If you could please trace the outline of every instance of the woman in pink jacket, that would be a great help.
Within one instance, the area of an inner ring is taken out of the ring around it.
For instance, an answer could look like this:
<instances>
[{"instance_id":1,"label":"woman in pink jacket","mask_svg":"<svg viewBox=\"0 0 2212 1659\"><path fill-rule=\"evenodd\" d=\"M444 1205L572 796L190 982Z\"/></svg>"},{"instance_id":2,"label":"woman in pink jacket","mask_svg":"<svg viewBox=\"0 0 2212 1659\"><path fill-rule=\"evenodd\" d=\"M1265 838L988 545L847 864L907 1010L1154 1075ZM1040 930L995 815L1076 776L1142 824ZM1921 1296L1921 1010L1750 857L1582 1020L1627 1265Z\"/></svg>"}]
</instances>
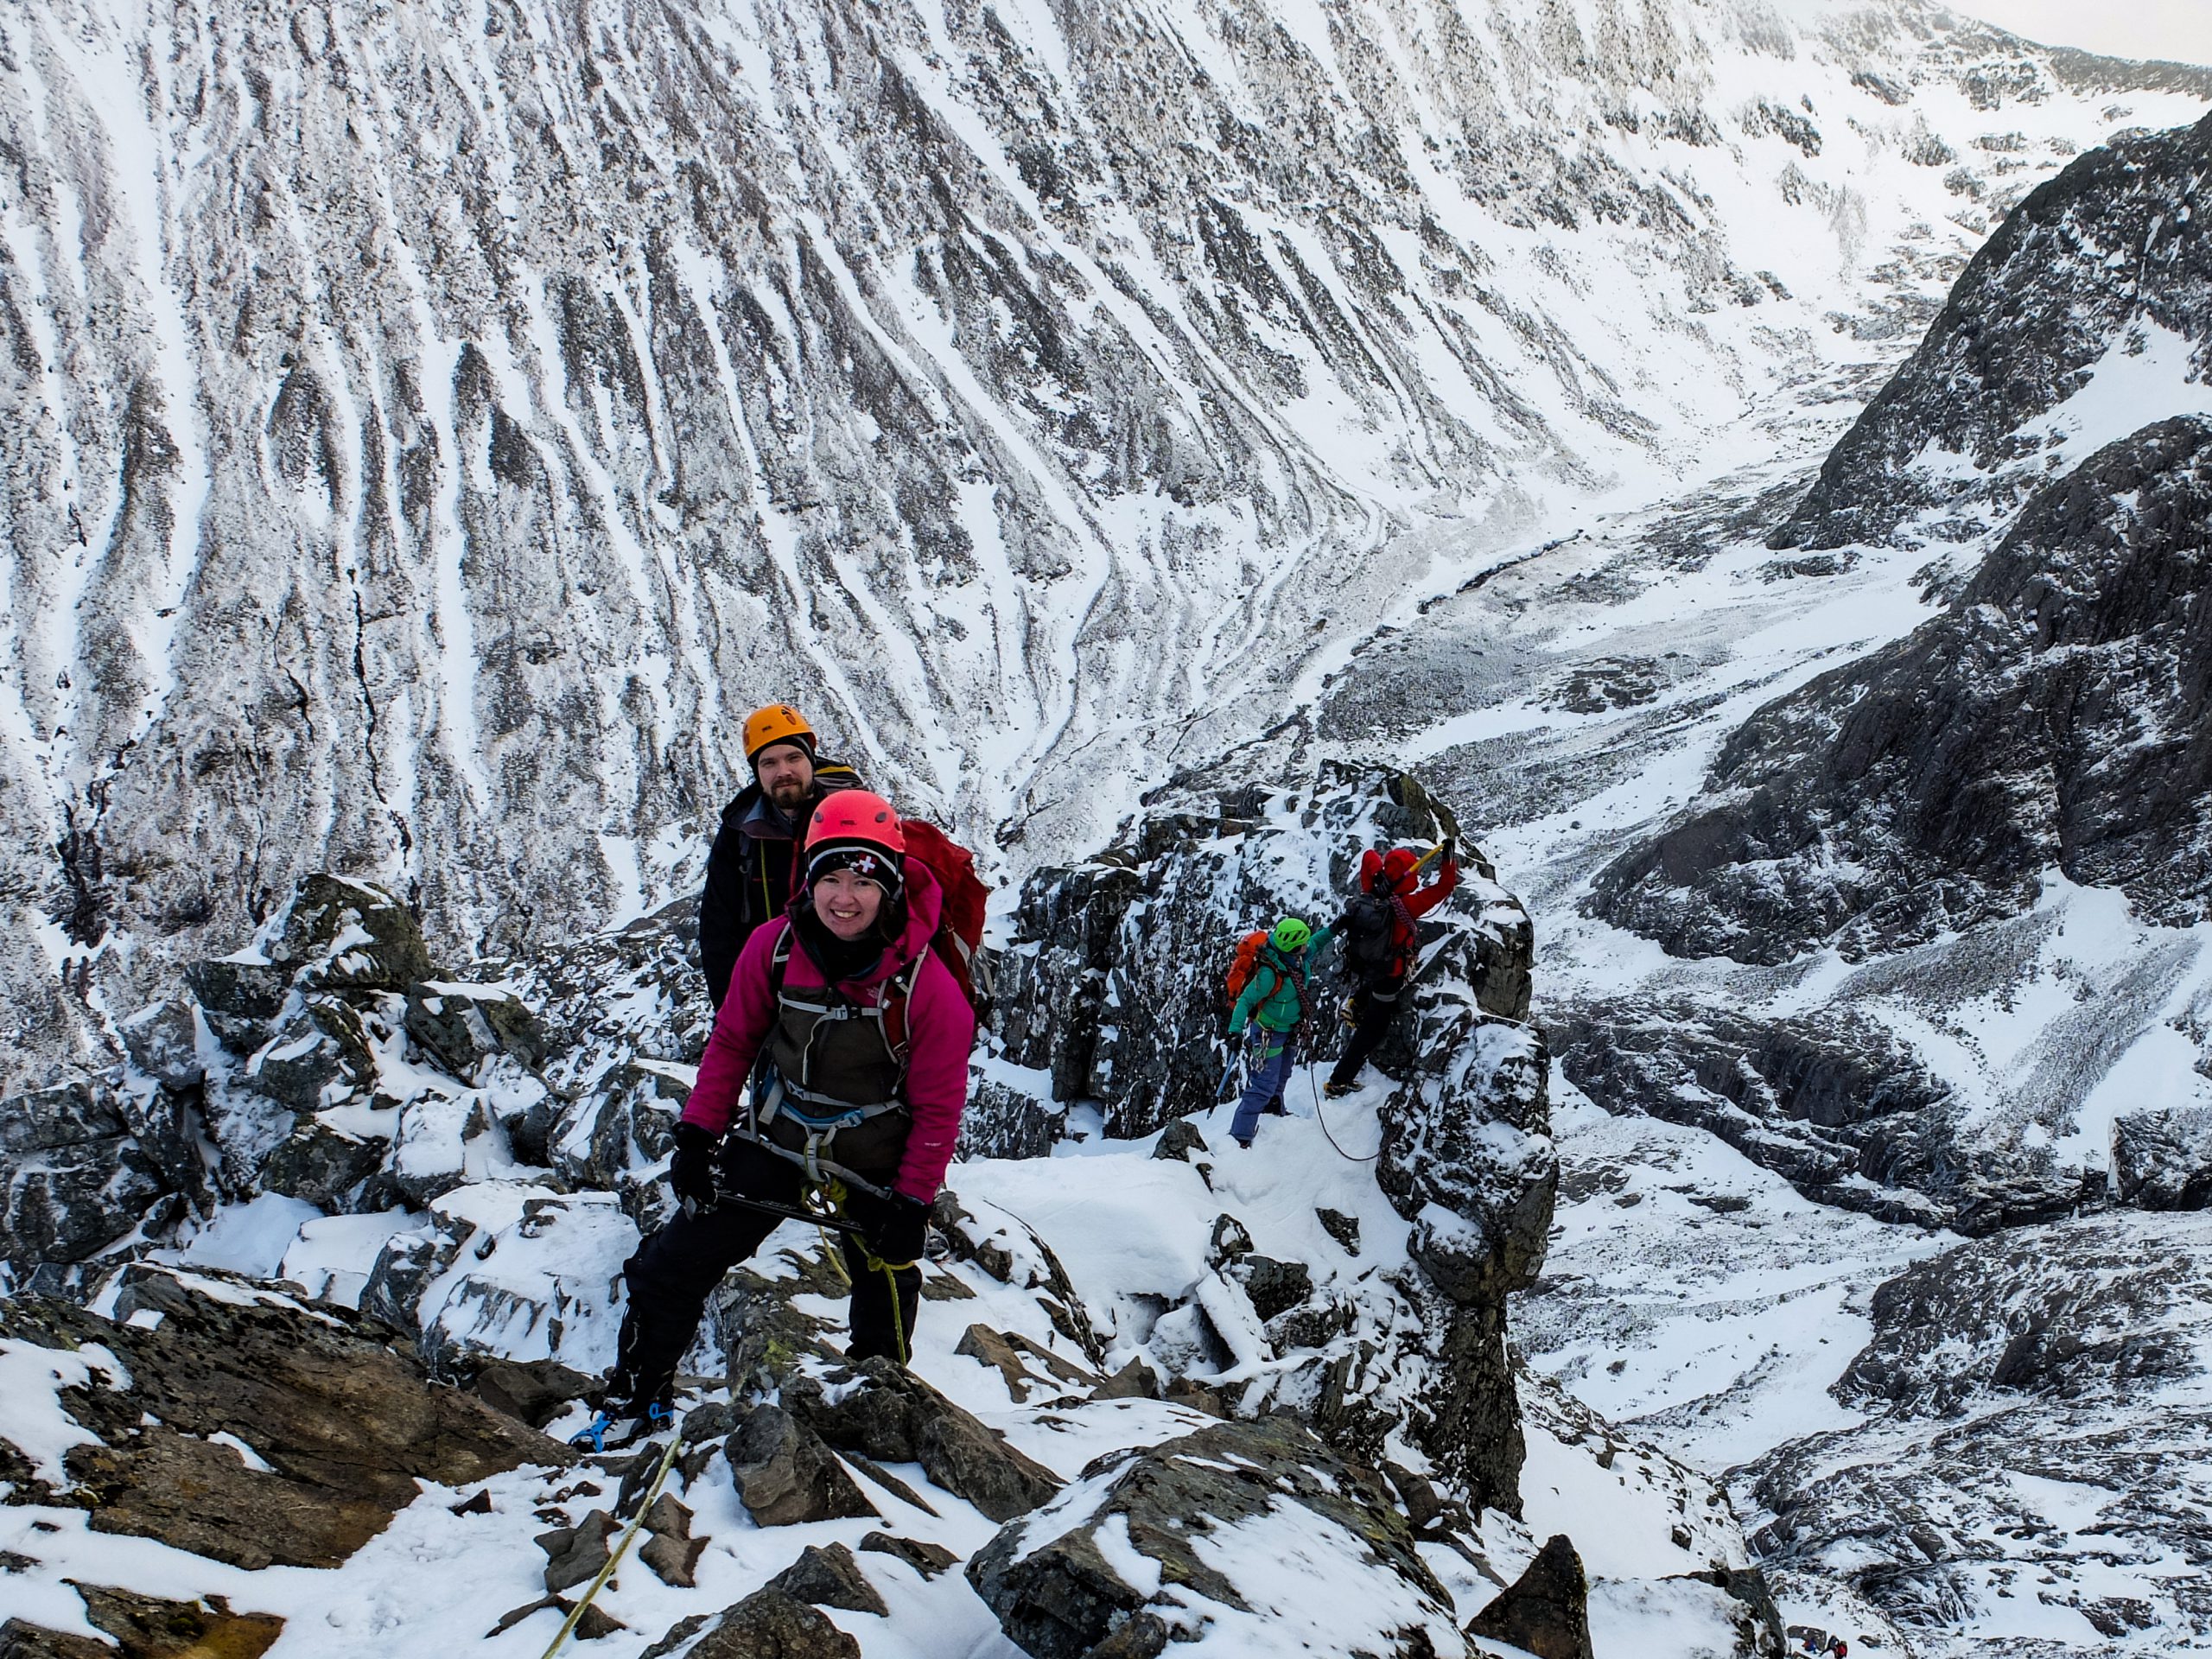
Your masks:
<instances>
[{"instance_id":1,"label":"woman in pink jacket","mask_svg":"<svg viewBox=\"0 0 2212 1659\"><path fill-rule=\"evenodd\" d=\"M791 1207L818 1177L845 1179L847 1217L862 1229L842 1246L853 1286L848 1355L905 1360L917 1308L928 1212L951 1157L966 1100L975 1014L951 973L930 948L940 919L940 890L928 866L909 858L897 813L880 797L856 789L833 793L813 813L805 845L805 890L784 916L754 930L740 956L676 1135L669 1180L683 1206L625 1265L628 1301L599 1435L626 1414L647 1433L668 1420L675 1369L691 1342L707 1298L729 1268L751 1255L780 1220L729 1197Z\"/></svg>"}]
</instances>

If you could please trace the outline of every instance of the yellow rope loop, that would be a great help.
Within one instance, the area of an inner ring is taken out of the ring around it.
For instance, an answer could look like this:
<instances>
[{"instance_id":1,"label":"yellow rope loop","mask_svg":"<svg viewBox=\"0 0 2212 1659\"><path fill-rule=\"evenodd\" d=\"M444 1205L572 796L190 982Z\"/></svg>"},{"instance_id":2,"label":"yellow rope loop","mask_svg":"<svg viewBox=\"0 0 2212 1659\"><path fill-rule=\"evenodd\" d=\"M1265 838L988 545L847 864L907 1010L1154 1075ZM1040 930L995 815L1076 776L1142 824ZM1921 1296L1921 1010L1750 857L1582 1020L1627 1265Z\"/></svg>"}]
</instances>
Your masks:
<instances>
[{"instance_id":1,"label":"yellow rope loop","mask_svg":"<svg viewBox=\"0 0 2212 1659\"><path fill-rule=\"evenodd\" d=\"M826 1257L838 1281L849 1291L852 1286L850 1275L843 1260L842 1249L826 1227L817 1224L817 1231L821 1238Z\"/></svg>"},{"instance_id":2,"label":"yellow rope loop","mask_svg":"<svg viewBox=\"0 0 2212 1659\"><path fill-rule=\"evenodd\" d=\"M911 1363L911 1356L901 1310L899 1290L894 1268L889 1263L880 1263L886 1278L889 1292L891 1313L899 1362L902 1366ZM911 1268L914 1263L905 1264Z\"/></svg>"},{"instance_id":3,"label":"yellow rope loop","mask_svg":"<svg viewBox=\"0 0 2212 1659\"><path fill-rule=\"evenodd\" d=\"M555 1659L592 1603L623 1560L654 1500L658 1497L683 1441L680 1426L672 1435L653 1478L618 1546L571 1611L541 1659Z\"/></svg>"}]
</instances>

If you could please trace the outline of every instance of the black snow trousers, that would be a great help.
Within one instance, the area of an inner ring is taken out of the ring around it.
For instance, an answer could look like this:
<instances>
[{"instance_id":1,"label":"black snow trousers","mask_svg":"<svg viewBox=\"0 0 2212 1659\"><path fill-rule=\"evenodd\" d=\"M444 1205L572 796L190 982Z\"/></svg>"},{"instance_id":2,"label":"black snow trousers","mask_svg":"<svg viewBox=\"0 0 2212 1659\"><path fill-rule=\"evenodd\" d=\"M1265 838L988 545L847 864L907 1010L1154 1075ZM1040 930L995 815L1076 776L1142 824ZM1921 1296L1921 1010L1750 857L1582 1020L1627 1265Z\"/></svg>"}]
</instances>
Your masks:
<instances>
[{"instance_id":1,"label":"black snow trousers","mask_svg":"<svg viewBox=\"0 0 2212 1659\"><path fill-rule=\"evenodd\" d=\"M1405 983L1402 976L1359 987L1352 995L1352 1028L1327 1081L1334 1087L1347 1088L1353 1084L1372 1053L1384 1039L1398 1014L1400 995Z\"/></svg>"},{"instance_id":2,"label":"black snow trousers","mask_svg":"<svg viewBox=\"0 0 2212 1659\"><path fill-rule=\"evenodd\" d=\"M624 1265L627 1299L609 1400L639 1408L669 1397L678 1363L692 1342L707 1300L729 1269L752 1255L783 1219L727 1201L709 1211L677 1211ZM847 1354L853 1360L882 1356L905 1363L900 1335L910 1347L919 1298L920 1273L914 1266L894 1271L899 1304L894 1322L892 1286L881 1267L869 1268L866 1248L849 1235L838 1235L853 1287ZM723 1184L734 1192L787 1205L798 1204L804 1182L799 1166L734 1135L723 1147Z\"/></svg>"}]
</instances>

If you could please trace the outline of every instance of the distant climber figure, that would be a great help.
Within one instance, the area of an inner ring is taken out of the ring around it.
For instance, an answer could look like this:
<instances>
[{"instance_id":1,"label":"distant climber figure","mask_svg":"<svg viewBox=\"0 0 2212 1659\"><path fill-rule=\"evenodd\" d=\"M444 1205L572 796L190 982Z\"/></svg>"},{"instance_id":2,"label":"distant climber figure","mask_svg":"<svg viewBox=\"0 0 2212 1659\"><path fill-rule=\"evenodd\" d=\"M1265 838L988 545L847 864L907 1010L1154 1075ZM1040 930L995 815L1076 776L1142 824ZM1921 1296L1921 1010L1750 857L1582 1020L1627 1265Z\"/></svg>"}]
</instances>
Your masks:
<instances>
[{"instance_id":1,"label":"distant climber figure","mask_svg":"<svg viewBox=\"0 0 2212 1659\"><path fill-rule=\"evenodd\" d=\"M832 791L860 787L862 780L850 766L817 757L816 733L794 707L779 702L756 710L744 723L741 741L754 779L726 806L711 849L699 913L700 954L711 1001L719 1009L739 956L754 929L782 913L801 888L795 849L810 814Z\"/></svg>"},{"instance_id":2,"label":"distant climber figure","mask_svg":"<svg viewBox=\"0 0 2212 1659\"><path fill-rule=\"evenodd\" d=\"M887 801L862 790L836 791L815 810L804 847L804 892L788 912L754 931L738 961L678 1128L669 1181L684 1205L625 1265L628 1299L601 1431L627 1416L648 1429L668 1416L676 1368L693 1338L706 1299L729 1268L749 1256L784 1218L741 1200L791 1208L811 1185L843 1185L842 1215L862 1230L842 1243L852 1289L849 1357L906 1359L916 1314L929 1210L951 1158L966 1101L976 1015L935 942L946 894L931 865L909 849L905 828Z\"/></svg>"},{"instance_id":3,"label":"distant climber figure","mask_svg":"<svg viewBox=\"0 0 2212 1659\"><path fill-rule=\"evenodd\" d=\"M1420 858L1408 849L1395 848L1384 855L1370 848L1363 853L1358 874L1362 894L1350 902L1343 920L1344 966L1355 986L1350 1002L1351 1032L1323 1090L1332 1099L1351 1091L1367 1060L1387 1034L1419 950L1418 919L1452 894L1459 881L1455 838L1447 836L1441 843L1438 877L1426 887L1420 885Z\"/></svg>"},{"instance_id":4,"label":"distant climber figure","mask_svg":"<svg viewBox=\"0 0 2212 1659\"><path fill-rule=\"evenodd\" d=\"M1298 1031L1306 1014L1306 995L1313 957L1327 944L1336 928L1334 923L1317 933L1300 918L1285 917L1278 920L1258 952L1232 1011L1230 1029L1232 1039L1242 1039L1250 1026L1258 1046L1230 1128L1231 1136L1249 1149L1262 1112L1281 1109L1284 1090L1294 1062Z\"/></svg>"}]
</instances>

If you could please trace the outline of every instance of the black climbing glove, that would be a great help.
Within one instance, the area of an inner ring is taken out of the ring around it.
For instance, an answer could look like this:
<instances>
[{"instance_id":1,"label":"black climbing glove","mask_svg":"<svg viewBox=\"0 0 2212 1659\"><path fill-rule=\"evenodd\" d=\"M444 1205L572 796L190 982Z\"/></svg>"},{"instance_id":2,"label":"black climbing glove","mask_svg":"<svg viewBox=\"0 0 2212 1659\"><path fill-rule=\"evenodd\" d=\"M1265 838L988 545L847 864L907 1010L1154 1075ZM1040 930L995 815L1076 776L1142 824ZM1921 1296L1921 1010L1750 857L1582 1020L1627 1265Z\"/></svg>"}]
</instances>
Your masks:
<instances>
[{"instance_id":1,"label":"black climbing glove","mask_svg":"<svg viewBox=\"0 0 2212 1659\"><path fill-rule=\"evenodd\" d=\"M899 1268L918 1262L925 1251L931 1206L909 1196L893 1192L887 1200L873 1203L863 1224L868 1229L866 1240L873 1254L881 1262Z\"/></svg>"},{"instance_id":2,"label":"black climbing glove","mask_svg":"<svg viewBox=\"0 0 2212 1659\"><path fill-rule=\"evenodd\" d=\"M1448 866L1456 864L1456 836L1447 835L1443 840L1440 858L1443 864Z\"/></svg>"},{"instance_id":3,"label":"black climbing glove","mask_svg":"<svg viewBox=\"0 0 2212 1659\"><path fill-rule=\"evenodd\" d=\"M675 1147L667 1176L671 1188L678 1199L706 1209L717 1202L715 1168L718 1138L697 1124L679 1121L675 1131Z\"/></svg>"}]
</instances>

